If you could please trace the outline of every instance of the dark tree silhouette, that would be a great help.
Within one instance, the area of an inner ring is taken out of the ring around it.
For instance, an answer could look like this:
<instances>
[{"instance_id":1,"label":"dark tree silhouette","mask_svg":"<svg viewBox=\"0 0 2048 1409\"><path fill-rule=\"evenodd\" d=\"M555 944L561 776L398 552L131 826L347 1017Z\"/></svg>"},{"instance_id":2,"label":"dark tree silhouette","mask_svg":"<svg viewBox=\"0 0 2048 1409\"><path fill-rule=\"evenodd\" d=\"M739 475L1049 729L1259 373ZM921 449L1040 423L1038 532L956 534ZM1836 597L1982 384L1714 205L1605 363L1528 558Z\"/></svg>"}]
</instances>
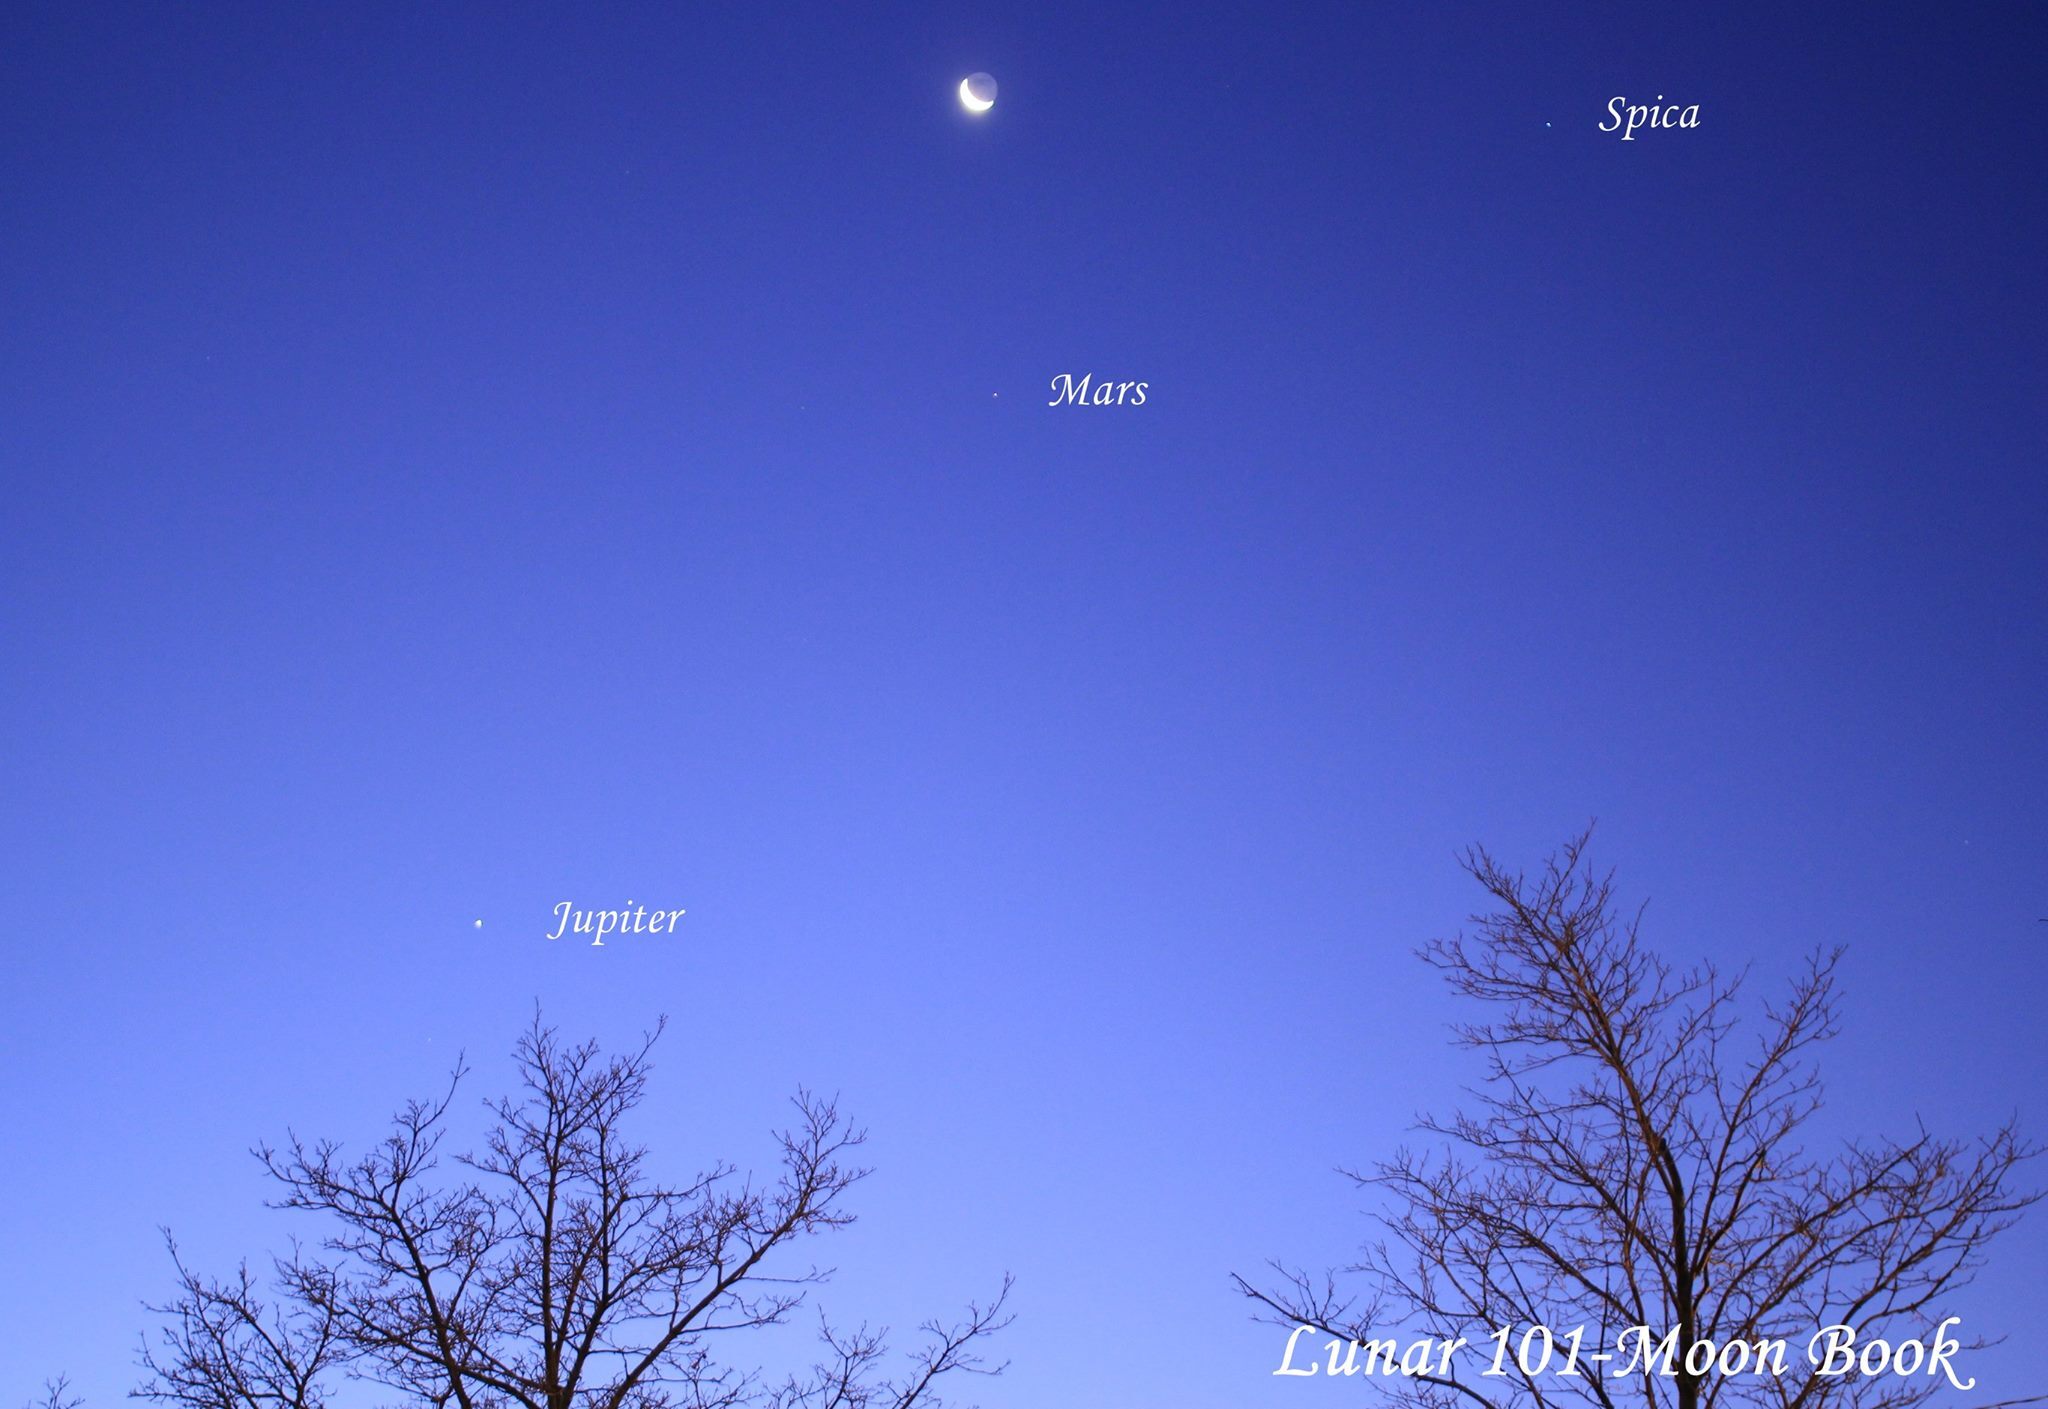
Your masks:
<instances>
[{"instance_id":1,"label":"dark tree silhouette","mask_svg":"<svg viewBox=\"0 0 2048 1409\"><path fill-rule=\"evenodd\" d=\"M24 1409L82 1409L83 1399L70 1391L68 1376L60 1376L46 1382L42 1396L29 1402Z\"/></svg>"},{"instance_id":2,"label":"dark tree silhouette","mask_svg":"<svg viewBox=\"0 0 2048 1409\"><path fill-rule=\"evenodd\" d=\"M2033 1150L2010 1123L1979 1140L1948 1139L1918 1128L1907 1139L1854 1141L1823 1155L1810 1124L1822 1105L1811 1049L1836 1033L1838 949L1814 954L1782 998L1738 1025L1742 978L1707 965L1680 973L1643 945L1637 913L1618 915L1611 876L1588 868L1581 834L1532 878L1508 870L1481 849L1464 860L1495 908L1472 919L1473 933L1426 946L1421 956L1487 1015L1455 1028L1455 1040L1484 1062L1474 1110L1420 1124L1436 1148L1405 1150L1348 1177L1380 1196L1382 1231L1352 1267L1317 1277L1275 1263L1276 1284L1236 1281L1267 1318L1359 1342L1401 1334L1470 1339L1481 1362L1439 1376L1371 1377L1383 1394L1415 1406L1632 1406L1901 1409L1928 1398L1940 1379L1815 1375L1803 1351L1820 1326L1848 1323L1865 1336L1917 1338L1940 1324L1949 1295L1969 1281L1990 1241L2041 1195L2019 1181ZM1569 1377L1521 1374L1510 1352L1505 1377L1487 1377L1493 1328L1540 1326L1565 1334L1583 1325L1586 1350L1611 1349L1630 1326L1677 1332L1680 1354L1696 1342L1787 1338L1795 1361L1787 1375L1615 1374L1631 1357Z\"/></svg>"},{"instance_id":3,"label":"dark tree silhouette","mask_svg":"<svg viewBox=\"0 0 2048 1409\"><path fill-rule=\"evenodd\" d=\"M256 1151L278 1191L273 1206L314 1216L320 1241L274 1261L268 1296L246 1265L225 1283L193 1274L171 1248L180 1283L155 1340L144 1344L141 1397L192 1409L319 1409L342 1380L367 1381L434 1409L942 1409L941 1384L959 1373L999 1374L978 1352L1002 1325L1009 1286L953 1323L926 1322L926 1342L888 1376L883 1335L823 1328L822 1363L777 1383L719 1353L740 1333L781 1323L826 1274L796 1260L801 1243L852 1222L842 1197L867 1172L847 1161L863 1139L828 1102L800 1093L793 1127L780 1135L780 1175L761 1184L720 1163L680 1185L661 1182L624 1127L644 1096L654 1036L622 1057L564 1042L537 1019L515 1048L522 1089L489 1105L491 1127L478 1150L444 1157L446 1118L466 1072L459 1066L441 1098L406 1104L380 1144L352 1158L328 1140Z\"/></svg>"}]
</instances>

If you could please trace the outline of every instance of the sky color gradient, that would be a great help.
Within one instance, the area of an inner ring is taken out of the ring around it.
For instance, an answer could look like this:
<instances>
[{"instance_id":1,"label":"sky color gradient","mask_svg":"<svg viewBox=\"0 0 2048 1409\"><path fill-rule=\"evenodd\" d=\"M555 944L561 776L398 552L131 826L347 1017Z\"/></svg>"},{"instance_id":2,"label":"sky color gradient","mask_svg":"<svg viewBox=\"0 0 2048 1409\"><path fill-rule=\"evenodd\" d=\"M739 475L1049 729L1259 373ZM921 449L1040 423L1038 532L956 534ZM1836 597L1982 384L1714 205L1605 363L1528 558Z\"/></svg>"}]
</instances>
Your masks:
<instances>
[{"instance_id":1,"label":"sky color gradient","mask_svg":"<svg viewBox=\"0 0 2048 1409\"><path fill-rule=\"evenodd\" d=\"M1272 1379L1278 1344L1227 1285L1268 1258L1341 1264L1365 1228L1336 1167L1384 1156L1471 1074L1443 1040L1453 1008L1411 951L1478 905L1453 856L1475 840L1527 863L1585 824L1672 957L1753 964L1760 997L1812 945L1847 941L1845 1034L1827 1054L1832 1133L1985 1130L2014 1111L2044 1135L2048 805L2048 190L2035 126L2048 14L2038 6L190 5L19 4L0 14L1 901L8 922L0 1224L0 1394L66 1371L97 1409L126 1393L145 1302L171 1289L159 1226L211 1269L285 1243L246 1149L289 1128L361 1142L466 1051L486 1092L536 999L563 1029L619 1042L670 1016L644 1136L683 1173L722 1155L758 1167L795 1086L833 1090L871 1131L873 1164L827 1305L903 1326L1018 1275L1011 1373L979 1390L987 1409L1217 1409L1350 1402L1343 1387ZM1965 1314L2011 1342L1981 1357L1979 1402L2039 1392L2048 1218L2001 1243ZM558 902L687 907L682 933L587 947L545 943ZM1699 103L1699 128L1619 139L1595 129L1614 94ZM1147 381L1144 408L1047 408L1059 373ZM969 119L953 90L976 69L1001 82L996 109Z\"/></svg>"}]
</instances>

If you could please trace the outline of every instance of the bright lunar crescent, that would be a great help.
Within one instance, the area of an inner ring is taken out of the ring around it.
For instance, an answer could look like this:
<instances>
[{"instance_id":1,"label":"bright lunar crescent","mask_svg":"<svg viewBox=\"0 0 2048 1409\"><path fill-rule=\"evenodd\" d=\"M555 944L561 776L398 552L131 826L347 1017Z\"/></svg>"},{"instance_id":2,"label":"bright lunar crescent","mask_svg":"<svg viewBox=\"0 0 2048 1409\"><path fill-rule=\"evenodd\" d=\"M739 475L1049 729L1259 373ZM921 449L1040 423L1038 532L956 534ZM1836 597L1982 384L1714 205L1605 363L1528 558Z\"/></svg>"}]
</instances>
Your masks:
<instances>
[{"instance_id":1,"label":"bright lunar crescent","mask_svg":"<svg viewBox=\"0 0 2048 1409\"><path fill-rule=\"evenodd\" d=\"M960 101L967 110L976 114L988 111L994 104L998 87L992 76L984 72L978 72L963 79L959 87Z\"/></svg>"}]
</instances>

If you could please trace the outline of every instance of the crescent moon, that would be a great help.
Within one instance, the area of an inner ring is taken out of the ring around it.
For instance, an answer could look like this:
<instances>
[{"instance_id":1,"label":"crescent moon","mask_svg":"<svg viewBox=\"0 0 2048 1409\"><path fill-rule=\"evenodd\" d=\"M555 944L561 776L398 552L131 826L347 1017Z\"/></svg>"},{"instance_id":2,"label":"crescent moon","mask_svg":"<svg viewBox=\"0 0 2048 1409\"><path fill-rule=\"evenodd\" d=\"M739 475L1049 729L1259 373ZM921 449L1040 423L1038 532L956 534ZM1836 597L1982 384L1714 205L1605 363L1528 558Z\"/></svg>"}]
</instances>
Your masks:
<instances>
[{"instance_id":1,"label":"crescent moon","mask_svg":"<svg viewBox=\"0 0 2048 1409\"><path fill-rule=\"evenodd\" d=\"M976 113L986 112L993 107L993 100L984 100L976 98L969 89L969 79L963 79L959 86L959 97L963 105L968 111Z\"/></svg>"}]
</instances>

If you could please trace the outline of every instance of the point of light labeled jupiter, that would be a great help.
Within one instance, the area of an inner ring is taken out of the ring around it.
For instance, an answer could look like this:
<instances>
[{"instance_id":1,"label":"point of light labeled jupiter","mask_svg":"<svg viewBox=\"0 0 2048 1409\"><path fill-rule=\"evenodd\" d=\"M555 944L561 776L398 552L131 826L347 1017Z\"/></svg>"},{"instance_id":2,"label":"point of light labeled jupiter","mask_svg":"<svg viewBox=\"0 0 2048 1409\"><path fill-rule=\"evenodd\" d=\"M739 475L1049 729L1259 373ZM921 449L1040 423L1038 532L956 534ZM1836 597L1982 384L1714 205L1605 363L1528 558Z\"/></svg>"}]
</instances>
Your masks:
<instances>
[{"instance_id":1,"label":"point of light labeled jupiter","mask_svg":"<svg viewBox=\"0 0 2048 1409\"><path fill-rule=\"evenodd\" d=\"M969 112L978 114L986 112L993 107L997 93L996 80L987 72L977 72L962 80L958 90L961 103Z\"/></svg>"}]
</instances>

